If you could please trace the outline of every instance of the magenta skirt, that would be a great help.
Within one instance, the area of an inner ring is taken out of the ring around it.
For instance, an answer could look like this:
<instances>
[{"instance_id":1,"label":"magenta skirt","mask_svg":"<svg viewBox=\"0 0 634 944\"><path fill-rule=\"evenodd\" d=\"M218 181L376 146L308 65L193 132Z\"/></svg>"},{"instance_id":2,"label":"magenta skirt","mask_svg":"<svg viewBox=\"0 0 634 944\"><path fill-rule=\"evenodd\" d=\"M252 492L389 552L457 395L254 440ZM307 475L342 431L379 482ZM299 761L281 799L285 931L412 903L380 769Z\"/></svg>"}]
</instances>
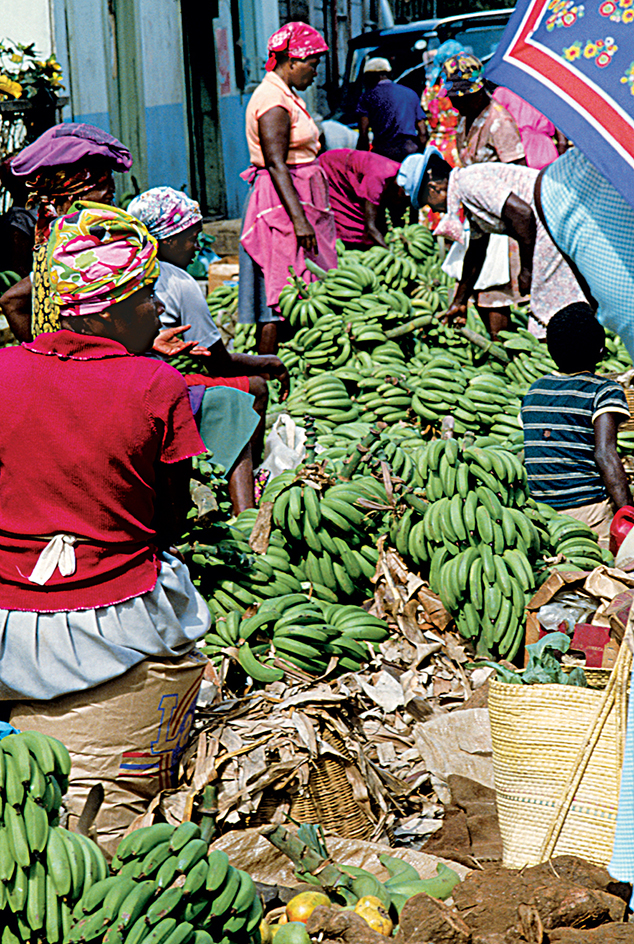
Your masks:
<instances>
[{"instance_id":1,"label":"magenta skirt","mask_svg":"<svg viewBox=\"0 0 634 944\"><path fill-rule=\"evenodd\" d=\"M291 221L279 198L268 171L251 165L241 176L253 185L245 216L241 240L243 248L263 272L266 291L266 304L271 307L277 306L280 294L289 277L289 266L308 283L316 278L306 267L303 249L299 248ZM316 232L318 252L311 260L324 269L337 267L335 219L329 203L327 179L317 160L305 164L288 167L306 217Z\"/></svg>"}]
</instances>

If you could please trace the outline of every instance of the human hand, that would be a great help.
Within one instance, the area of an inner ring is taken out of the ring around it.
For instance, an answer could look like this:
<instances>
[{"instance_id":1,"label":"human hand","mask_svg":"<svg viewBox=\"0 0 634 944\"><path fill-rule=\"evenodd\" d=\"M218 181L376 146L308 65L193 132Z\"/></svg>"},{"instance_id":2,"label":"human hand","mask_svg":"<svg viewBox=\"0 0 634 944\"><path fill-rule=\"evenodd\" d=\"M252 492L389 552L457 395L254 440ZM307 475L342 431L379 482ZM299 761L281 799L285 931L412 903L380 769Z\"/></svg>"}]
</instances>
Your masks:
<instances>
[{"instance_id":1,"label":"human hand","mask_svg":"<svg viewBox=\"0 0 634 944\"><path fill-rule=\"evenodd\" d=\"M461 327L465 326L467 318L467 305L468 304L454 301L441 317L441 320L445 325Z\"/></svg>"},{"instance_id":2,"label":"human hand","mask_svg":"<svg viewBox=\"0 0 634 944\"><path fill-rule=\"evenodd\" d=\"M280 393L278 402L282 402L287 399L290 391L290 376L288 371L282 361L277 357L273 357L272 360L271 373L280 383Z\"/></svg>"},{"instance_id":3,"label":"human hand","mask_svg":"<svg viewBox=\"0 0 634 944\"><path fill-rule=\"evenodd\" d=\"M201 356L207 357L211 355L211 351L206 347L197 344L192 348L190 353Z\"/></svg>"},{"instance_id":4,"label":"human hand","mask_svg":"<svg viewBox=\"0 0 634 944\"><path fill-rule=\"evenodd\" d=\"M299 221L294 224L294 229L299 248L303 248L305 252L313 255L317 255L318 247L316 234L314 229L305 218L303 221Z\"/></svg>"},{"instance_id":5,"label":"human hand","mask_svg":"<svg viewBox=\"0 0 634 944\"><path fill-rule=\"evenodd\" d=\"M530 294L532 275L531 269L522 266L518 278L518 288L521 296Z\"/></svg>"},{"instance_id":6,"label":"human hand","mask_svg":"<svg viewBox=\"0 0 634 944\"><path fill-rule=\"evenodd\" d=\"M183 326L178 326L161 330L154 342L153 346L153 350L165 356L170 357L186 352L192 352L197 345L196 341L185 342L182 338L177 336L190 329L191 325L188 324Z\"/></svg>"}]
</instances>

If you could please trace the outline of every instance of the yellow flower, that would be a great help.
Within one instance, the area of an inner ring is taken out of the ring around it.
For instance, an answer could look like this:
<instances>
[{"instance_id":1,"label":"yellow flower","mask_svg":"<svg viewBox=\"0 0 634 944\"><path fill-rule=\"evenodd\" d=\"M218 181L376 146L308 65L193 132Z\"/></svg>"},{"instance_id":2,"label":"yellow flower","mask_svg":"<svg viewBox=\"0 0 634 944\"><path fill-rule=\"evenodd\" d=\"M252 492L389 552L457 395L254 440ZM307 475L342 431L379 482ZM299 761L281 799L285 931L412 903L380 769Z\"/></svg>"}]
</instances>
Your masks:
<instances>
[{"instance_id":1,"label":"yellow flower","mask_svg":"<svg viewBox=\"0 0 634 944\"><path fill-rule=\"evenodd\" d=\"M3 93L12 95L16 98L20 97L22 93L22 86L17 82L16 82L5 75L0 75L0 92Z\"/></svg>"},{"instance_id":2,"label":"yellow flower","mask_svg":"<svg viewBox=\"0 0 634 944\"><path fill-rule=\"evenodd\" d=\"M14 63L21 63L23 59L23 55L16 53L15 53L11 55L10 60Z\"/></svg>"}]
</instances>

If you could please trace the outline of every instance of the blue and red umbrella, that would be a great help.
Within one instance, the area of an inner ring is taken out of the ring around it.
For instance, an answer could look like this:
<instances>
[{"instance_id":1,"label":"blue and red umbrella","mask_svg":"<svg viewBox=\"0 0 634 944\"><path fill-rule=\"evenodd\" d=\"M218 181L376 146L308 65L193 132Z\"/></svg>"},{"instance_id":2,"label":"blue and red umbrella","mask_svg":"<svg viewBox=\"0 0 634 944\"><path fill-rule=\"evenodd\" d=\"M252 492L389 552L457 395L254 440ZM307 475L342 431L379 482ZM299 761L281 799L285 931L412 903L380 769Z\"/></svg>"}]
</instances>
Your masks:
<instances>
[{"instance_id":1,"label":"blue and red umbrella","mask_svg":"<svg viewBox=\"0 0 634 944\"><path fill-rule=\"evenodd\" d=\"M486 70L487 77L497 84L508 87L537 108L583 151L588 158L633 207L634 205L634 0L593 0L585 3L574 0L519 0L498 48Z\"/></svg>"}]
</instances>

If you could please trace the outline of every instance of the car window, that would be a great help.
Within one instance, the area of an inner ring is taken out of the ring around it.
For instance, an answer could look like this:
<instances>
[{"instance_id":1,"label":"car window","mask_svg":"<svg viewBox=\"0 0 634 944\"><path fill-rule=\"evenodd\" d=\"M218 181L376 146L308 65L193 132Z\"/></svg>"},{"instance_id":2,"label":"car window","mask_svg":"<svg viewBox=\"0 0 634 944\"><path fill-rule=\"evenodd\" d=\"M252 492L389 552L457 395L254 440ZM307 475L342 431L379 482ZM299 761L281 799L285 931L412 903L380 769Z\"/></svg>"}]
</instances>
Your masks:
<instances>
[{"instance_id":1,"label":"car window","mask_svg":"<svg viewBox=\"0 0 634 944\"><path fill-rule=\"evenodd\" d=\"M464 46L466 51L472 53L477 57L483 61L489 58L493 54L501 39L506 25L500 25L487 25L460 30L453 34L453 38Z\"/></svg>"},{"instance_id":2,"label":"car window","mask_svg":"<svg viewBox=\"0 0 634 944\"><path fill-rule=\"evenodd\" d=\"M360 76L362 67L366 59L379 54L378 46L372 47L363 47L353 50L351 58L350 67L347 80L352 83L356 81Z\"/></svg>"}]
</instances>

